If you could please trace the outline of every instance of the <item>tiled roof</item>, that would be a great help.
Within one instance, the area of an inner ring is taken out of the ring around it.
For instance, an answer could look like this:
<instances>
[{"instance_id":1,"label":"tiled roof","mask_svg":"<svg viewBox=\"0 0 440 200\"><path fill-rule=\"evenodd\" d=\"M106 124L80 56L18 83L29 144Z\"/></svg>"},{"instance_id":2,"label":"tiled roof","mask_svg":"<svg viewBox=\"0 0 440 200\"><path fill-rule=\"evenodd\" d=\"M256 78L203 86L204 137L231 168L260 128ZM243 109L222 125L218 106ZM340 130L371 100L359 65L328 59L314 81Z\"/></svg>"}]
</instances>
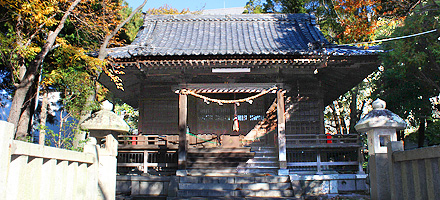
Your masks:
<instances>
[{"instance_id":1,"label":"tiled roof","mask_svg":"<svg viewBox=\"0 0 440 200\"><path fill-rule=\"evenodd\" d=\"M109 49L109 56L113 58L128 58L138 56L163 56L186 55L252 55L303 54L316 54L321 47L330 45L316 26L313 16L306 14L249 14L245 15L177 15L147 16L144 20L144 24L140 29L134 42L130 45L124 47Z\"/></svg>"}]
</instances>

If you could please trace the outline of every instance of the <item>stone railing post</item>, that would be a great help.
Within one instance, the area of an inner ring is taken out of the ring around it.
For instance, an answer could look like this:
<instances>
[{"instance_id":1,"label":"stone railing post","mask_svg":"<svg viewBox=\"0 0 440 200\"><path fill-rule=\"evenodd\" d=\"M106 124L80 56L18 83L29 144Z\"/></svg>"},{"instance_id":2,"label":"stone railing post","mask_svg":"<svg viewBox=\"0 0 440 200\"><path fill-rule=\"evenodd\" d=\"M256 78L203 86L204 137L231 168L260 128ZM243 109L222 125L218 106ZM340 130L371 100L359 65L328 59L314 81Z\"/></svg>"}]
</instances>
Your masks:
<instances>
[{"instance_id":1,"label":"stone railing post","mask_svg":"<svg viewBox=\"0 0 440 200\"><path fill-rule=\"evenodd\" d=\"M402 191L398 191L397 188L402 188L402 184L400 176L401 172L399 169L400 168L399 164L395 164L393 161L393 152L400 151L404 151L403 141L392 141L387 144L387 150L388 158L389 164L388 162L389 170L389 175L391 198L393 200L397 200L402 199Z\"/></svg>"},{"instance_id":2,"label":"stone railing post","mask_svg":"<svg viewBox=\"0 0 440 200\"><path fill-rule=\"evenodd\" d=\"M393 141L397 140L396 130L403 130L406 126L406 122L398 116L385 108L387 104L382 100L378 99L373 102L373 110L371 111L354 126L359 133L367 133L369 158L369 167L370 191L371 199L380 200L391 199L391 190L389 176L389 162L387 154L387 143Z\"/></svg>"},{"instance_id":3,"label":"stone railing post","mask_svg":"<svg viewBox=\"0 0 440 200\"><path fill-rule=\"evenodd\" d=\"M99 192L94 191L89 193L97 194L96 197L92 197L92 199L99 199L114 200L116 193L116 183L117 161L118 141L113 137L114 136L110 134L105 137L105 144L97 145L96 139L92 137L89 142L85 145L84 150L85 153L89 153L94 155L96 159L94 165L90 167L88 185L88 190L95 190Z\"/></svg>"},{"instance_id":4,"label":"stone railing post","mask_svg":"<svg viewBox=\"0 0 440 200\"><path fill-rule=\"evenodd\" d=\"M6 199L6 193L7 183L9 168L9 163L11 158L10 151L10 146L12 142L14 134L14 125L11 123L4 121L0 121L0 199Z\"/></svg>"},{"instance_id":5,"label":"stone railing post","mask_svg":"<svg viewBox=\"0 0 440 200\"><path fill-rule=\"evenodd\" d=\"M106 200L109 199L115 199L116 191L116 182L117 162L118 141L110 134L105 137L106 141L104 148L98 148L98 157L99 165L98 169L99 173L98 178L98 184L102 191Z\"/></svg>"}]
</instances>

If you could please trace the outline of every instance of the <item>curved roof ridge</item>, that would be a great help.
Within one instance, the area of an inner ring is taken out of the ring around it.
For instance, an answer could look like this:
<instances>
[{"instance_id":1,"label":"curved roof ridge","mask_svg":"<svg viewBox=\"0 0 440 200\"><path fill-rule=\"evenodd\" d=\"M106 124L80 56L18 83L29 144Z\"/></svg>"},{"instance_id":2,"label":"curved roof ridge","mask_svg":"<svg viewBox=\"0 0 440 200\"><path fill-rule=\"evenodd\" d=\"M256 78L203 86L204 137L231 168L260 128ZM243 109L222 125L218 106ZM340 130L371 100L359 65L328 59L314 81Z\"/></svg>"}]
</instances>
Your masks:
<instances>
[{"instance_id":1,"label":"curved roof ridge","mask_svg":"<svg viewBox=\"0 0 440 200\"><path fill-rule=\"evenodd\" d=\"M171 56L194 55L286 55L288 54L315 55L323 53L342 54L351 54L372 53L369 51L359 51L359 49L348 49L333 47L326 39L315 23L315 16L308 14L252 14L230 15L203 15L187 14L185 15L150 15L145 17L144 22L132 44L125 47L113 48L109 50L109 56L115 58L127 58L145 56Z\"/></svg>"},{"instance_id":2,"label":"curved roof ridge","mask_svg":"<svg viewBox=\"0 0 440 200\"><path fill-rule=\"evenodd\" d=\"M315 16L310 14L302 13L296 14L228 14L222 15L192 14L170 15L145 15L144 23L149 23L153 21L155 22L160 21L169 21L167 22L176 21L288 21L301 20L310 21L315 26Z\"/></svg>"}]
</instances>

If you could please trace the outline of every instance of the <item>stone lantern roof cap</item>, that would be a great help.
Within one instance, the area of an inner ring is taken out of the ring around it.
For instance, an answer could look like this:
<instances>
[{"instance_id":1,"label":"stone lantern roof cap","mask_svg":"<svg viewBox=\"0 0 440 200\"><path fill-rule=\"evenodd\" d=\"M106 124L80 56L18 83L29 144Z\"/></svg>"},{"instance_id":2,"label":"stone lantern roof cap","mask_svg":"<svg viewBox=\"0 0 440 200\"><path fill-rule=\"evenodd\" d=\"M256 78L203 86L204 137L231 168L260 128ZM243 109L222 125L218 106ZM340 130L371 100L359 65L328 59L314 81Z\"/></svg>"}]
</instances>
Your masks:
<instances>
[{"instance_id":1,"label":"stone lantern roof cap","mask_svg":"<svg viewBox=\"0 0 440 200\"><path fill-rule=\"evenodd\" d=\"M365 116L355 125L355 129L359 132L363 133L369 131L370 129L377 128L393 128L397 130L401 130L405 129L407 124L406 123L403 119L394 113L386 109L385 110L386 104L386 102L380 99L378 99L373 102L373 110L371 111Z\"/></svg>"},{"instance_id":2,"label":"stone lantern roof cap","mask_svg":"<svg viewBox=\"0 0 440 200\"><path fill-rule=\"evenodd\" d=\"M100 131L98 130L107 131L115 131L121 133L128 133L130 129L126 122L119 116L115 114L115 113L111 111L113 107L110 102L106 101L102 103L101 108L103 108L99 111L94 113L80 125L82 129L85 129L91 131Z\"/></svg>"}]
</instances>

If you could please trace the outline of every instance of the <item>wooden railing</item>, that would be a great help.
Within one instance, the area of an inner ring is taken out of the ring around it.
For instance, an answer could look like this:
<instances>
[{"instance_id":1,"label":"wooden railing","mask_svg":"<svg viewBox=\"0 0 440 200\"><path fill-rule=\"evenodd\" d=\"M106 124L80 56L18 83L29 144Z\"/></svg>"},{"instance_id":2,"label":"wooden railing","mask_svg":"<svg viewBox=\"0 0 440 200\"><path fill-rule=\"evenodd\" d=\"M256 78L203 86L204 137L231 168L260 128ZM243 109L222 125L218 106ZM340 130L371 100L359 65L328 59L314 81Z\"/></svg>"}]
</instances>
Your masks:
<instances>
[{"instance_id":1,"label":"wooden railing","mask_svg":"<svg viewBox=\"0 0 440 200\"><path fill-rule=\"evenodd\" d=\"M119 135L118 138L119 145L119 149L164 149L162 148L171 149L177 149L179 141L179 135L166 135L162 136L158 135ZM242 140L244 136L221 135L205 133L201 134L194 134L190 133L187 135L188 143L189 148L203 148L226 147L233 147L231 146L242 147Z\"/></svg>"},{"instance_id":2,"label":"wooden railing","mask_svg":"<svg viewBox=\"0 0 440 200\"><path fill-rule=\"evenodd\" d=\"M118 136L119 148L122 149L140 149L138 148L147 149L157 149L164 148L164 147L168 149L177 149L178 145L179 137L178 135L168 135L164 136L154 135L120 135Z\"/></svg>"},{"instance_id":3,"label":"wooden railing","mask_svg":"<svg viewBox=\"0 0 440 200\"><path fill-rule=\"evenodd\" d=\"M125 174L134 172L151 173L151 174L158 173L166 173L174 170L177 166L177 150L169 150L163 149L165 150L119 150L118 155L118 172L121 174Z\"/></svg>"},{"instance_id":4,"label":"wooden railing","mask_svg":"<svg viewBox=\"0 0 440 200\"><path fill-rule=\"evenodd\" d=\"M287 165L290 170L296 173L324 173L328 172L349 173L355 173L363 170L361 165L360 148L332 148L328 149L326 148L308 149L288 148L287 153Z\"/></svg>"},{"instance_id":5,"label":"wooden railing","mask_svg":"<svg viewBox=\"0 0 440 200\"><path fill-rule=\"evenodd\" d=\"M333 134L335 135L327 134L292 134L290 135L286 135L286 142L288 148L308 148L331 147L361 147L361 142L358 134Z\"/></svg>"}]
</instances>

